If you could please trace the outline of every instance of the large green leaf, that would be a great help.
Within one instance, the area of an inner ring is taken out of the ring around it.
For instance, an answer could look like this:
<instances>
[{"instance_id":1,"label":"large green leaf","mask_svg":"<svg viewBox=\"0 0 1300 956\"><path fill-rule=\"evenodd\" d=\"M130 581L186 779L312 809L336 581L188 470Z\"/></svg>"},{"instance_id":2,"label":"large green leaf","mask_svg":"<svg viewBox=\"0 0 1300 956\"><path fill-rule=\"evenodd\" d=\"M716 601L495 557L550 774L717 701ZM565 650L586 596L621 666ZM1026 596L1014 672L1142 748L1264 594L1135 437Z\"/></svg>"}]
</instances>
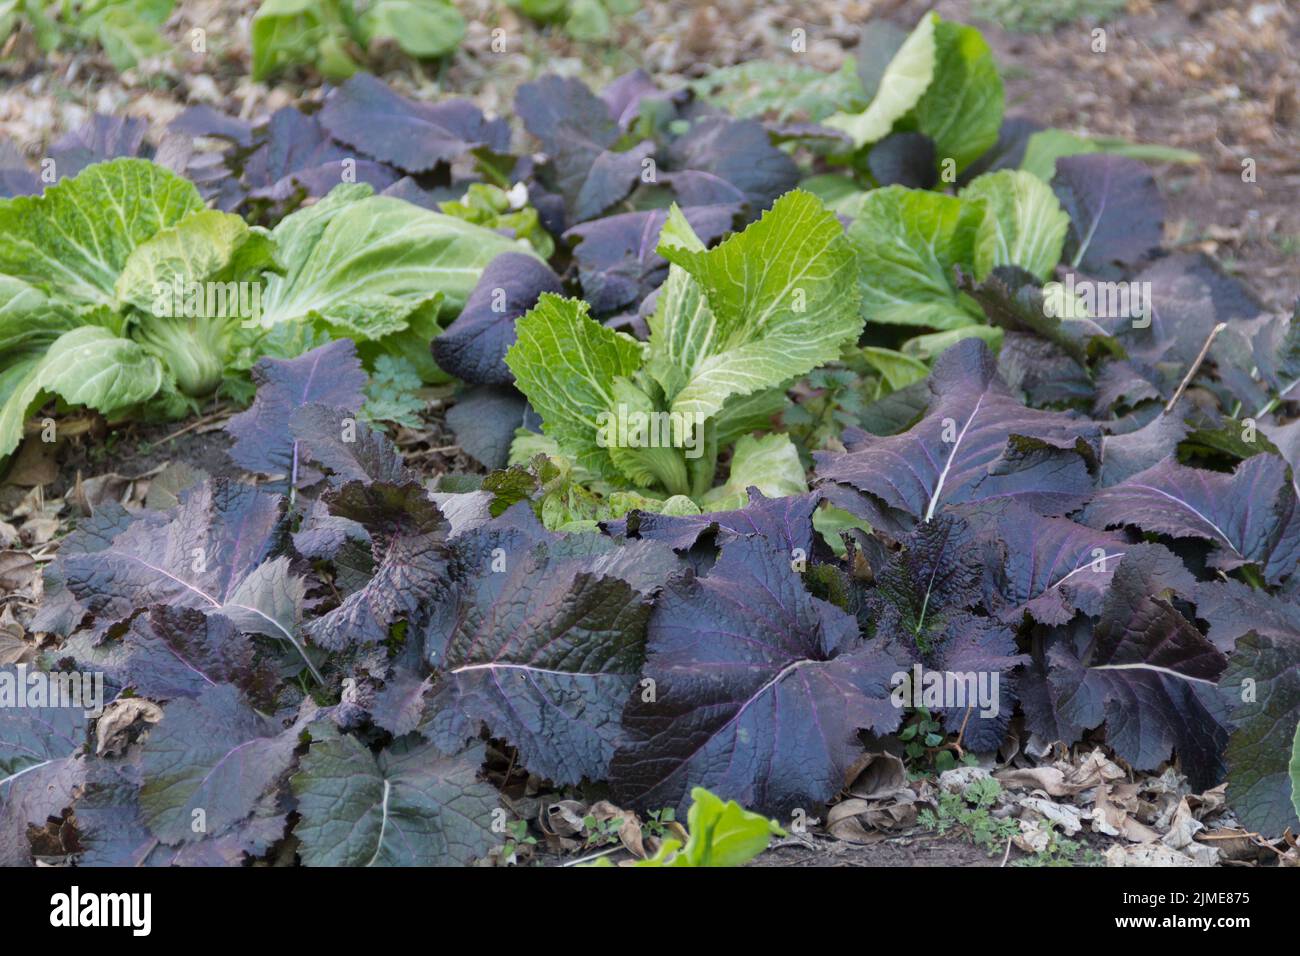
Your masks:
<instances>
[{"instance_id":1,"label":"large green leaf","mask_svg":"<svg viewBox=\"0 0 1300 956\"><path fill-rule=\"evenodd\" d=\"M914 108L918 128L935 142L935 156L941 164L946 157L954 159L958 173L997 142L1004 109L1003 87L992 52L976 28L940 20L936 26L934 38L937 53L933 79Z\"/></svg>"},{"instance_id":2,"label":"large green leaf","mask_svg":"<svg viewBox=\"0 0 1300 956\"><path fill-rule=\"evenodd\" d=\"M623 473L613 464L608 447L602 447L602 414L612 413L616 409L615 380L631 377L640 367L642 346L631 337L604 327L589 316L587 303L544 292L535 307L516 323L518 339L506 355L506 362L515 376L517 385L543 419L543 429L583 468L596 475L622 481Z\"/></svg>"},{"instance_id":3,"label":"large green leaf","mask_svg":"<svg viewBox=\"0 0 1300 956\"><path fill-rule=\"evenodd\" d=\"M996 266L1007 265L1019 266L1043 282L1050 278L1060 259L1070 220L1049 185L1030 173L1016 170L1003 170L977 177L960 194L964 200L985 200L987 212L978 236L975 252L975 274L981 282Z\"/></svg>"},{"instance_id":4,"label":"large green leaf","mask_svg":"<svg viewBox=\"0 0 1300 956\"><path fill-rule=\"evenodd\" d=\"M268 327L287 321L322 322L336 334L345 334L359 341L375 340L407 328L415 311L440 299L442 316L458 314L485 267L499 252L528 250L508 238L453 217L436 213L395 198L371 195L371 188L358 183L336 186L320 203L286 217L272 232L279 258L287 265L284 276L269 276L263 301L263 324Z\"/></svg>"},{"instance_id":5,"label":"large green leaf","mask_svg":"<svg viewBox=\"0 0 1300 956\"><path fill-rule=\"evenodd\" d=\"M441 57L454 51L465 36L466 26L464 18L454 6L444 0L378 0L360 18L360 32L366 44L377 38L393 39L408 55L423 58Z\"/></svg>"},{"instance_id":6,"label":"large green leaf","mask_svg":"<svg viewBox=\"0 0 1300 956\"><path fill-rule=\"evenodd\" d=\"M160 287L164 294L170 294L177 279L183 284L211 279L223 279L236 273L260 279L261 270L275 267L274 245L264 230L250 228L241 217L214 210L204 210L188 216L176 225L165 228L132 250L115 284L115 292L120 305L131 305L146 313L153 312Z\"/></svg>"},{"instance_id":7,"label":"large green leaf","mask_svg":"<svg viewBox=\"0 0 1300 956\"><path fill-rule=\"evenodd\" d=\"M77 175L48 188L43 195L0 200L0 273L25 280L59 299L78 305L116 305L115 285L133 249L166 227L205 207L194 184L145 159L120 159L90 166Z\"/></svg>"},{"instance_id":8,"label":"large green leaf","mask_svg":"<svg viewBox=\"0 0 1300 956\"><path fill-rule=\"evenodd\" d=\"M747 435L737 440L733 453L727 482L703 495L700 502L705 511L725 511L743 508L749 501L747 490L750 486L756 487L768 498L784 497L807 492L804 468L788 435L781 433L773 433L757 438Z\"/></svg>"},{"instance_id":9,"label":"large green leaf","mask_svg":"<svg viewBox=\"0 0 1300 956\"><path fill-rule=\"evenodd\" d=\"M680 239L666 227L658 252L685 272L700 288L707 306L685 289L674 290L674 301L656 312L650 350L653 369L672 362L681 373L681 387L668 394L673 412L714 416L729 397L771 388L838 357L842 346L861 330L854 279L855 256L835 215L810 194L796 189L779 199L759 221L710 250ZM680 312L668 315L669 305L679 306Z\"/></svg>"},{"instance_id":10,"label":"large green leaf","mask_svg":"<svg viewBox=\"0 0 1300 956\"><path fill-rule=\"evenodd\" d=\"M916 106L935 77L937 57L936 30L940 23L938 16L928 12L893 56L881 77L876 93L865 111L858 113L837 113L824 120L824 125L847 133L857 148L876 142L889 133L894 124Z\"/></svg>"},{"instance_id":11,"label":"large green leaf","mask_svg":"<svg viewBox=\"0 0 1300 956\"><path fill-rule=\"evenodd\" d=\"M858 275L862 293L862 311L867 321L920 326L949 330L971 324L982 313L956 291L955 266L973 267L976 245L985 213L985 204L929 191L892 186L870 192L864 199L859 215L847 233L859 256Z\"/></svg>"},{"instance_id":12,"label":"large green leaf","mask_svg":"<svg viewBox=\"0 0 1300 956\"><path fill-rule=\"evenodd\" d=\"M109 414L150 398L163 386L162 366L139 345L99 326L84 326L62 334L15 386L0 409L0 458L7 456L20 442L28 412L42 395L56 395L71 404L84 405Z\"/></svg>"}]
</instances>

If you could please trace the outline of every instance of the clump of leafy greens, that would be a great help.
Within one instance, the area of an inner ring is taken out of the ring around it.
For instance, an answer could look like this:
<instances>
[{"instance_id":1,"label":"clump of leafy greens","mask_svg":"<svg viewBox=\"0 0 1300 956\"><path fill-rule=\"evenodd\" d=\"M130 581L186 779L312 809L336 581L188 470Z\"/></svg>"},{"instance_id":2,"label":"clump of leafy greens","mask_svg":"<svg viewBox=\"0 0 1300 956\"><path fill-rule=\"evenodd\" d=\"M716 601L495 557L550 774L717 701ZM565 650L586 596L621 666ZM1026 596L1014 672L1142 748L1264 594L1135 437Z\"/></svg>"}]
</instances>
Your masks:
<instances>
[{"instance_id":1,"label":"clump of leafy greens","mask_svg":"<svg viewBox=\"0 0 1300 956\"><path fill-rule=\"evenodd\" d=\"M742 498L749 484L781 494L803 489L802 467L790 441L779 433L756 439L747 436L784 404L783 383L837 357L860 330L852 272L855 258L836 219L813 196L798 191L781 198L760 221L708 251L678 209L670 212L657 248L673 264L649 325L652 333L646 345L595 323L583 302L547 294L517 323L518 341L505 357L518 385L542 417L544 431L576 465L610 485L661 497L687 495L703 505ZM728 484L712 488L719 451L736 445ZM668 423L653 436L647 423ZM620 421L632 423L633 432L617 428Z\"/></svg>"}]
</instances>

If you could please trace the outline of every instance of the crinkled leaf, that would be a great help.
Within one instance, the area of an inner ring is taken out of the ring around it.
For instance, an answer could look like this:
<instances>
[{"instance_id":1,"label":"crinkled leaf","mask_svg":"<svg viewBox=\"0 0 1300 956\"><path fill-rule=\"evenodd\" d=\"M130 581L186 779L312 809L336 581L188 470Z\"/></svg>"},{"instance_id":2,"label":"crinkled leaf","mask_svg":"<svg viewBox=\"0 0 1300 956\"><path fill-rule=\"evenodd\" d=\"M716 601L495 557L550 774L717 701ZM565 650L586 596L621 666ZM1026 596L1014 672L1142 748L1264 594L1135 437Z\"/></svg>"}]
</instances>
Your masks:
<instances>
[{"instance_id":1,"label":"crinkled leaf","mask_svg":"<svg viewBox=\"0 0 1300 956\"><path fill-rule=\"evenodd\" d=\"M951 157L959 173L996 143L1003 115L1003 87L992 52L976 28L936 18L934 33L935 57L932 82L928 84L913 111L918 129L935 141L935 152L941 162Z\"/></svg>"},{"instance_id":2,"label":"crinkled leaf","mask_svg":"<svg viewBox=\"0 0 1300 956\"><path fill-rule=\"evenodd\" d=\"M670 548L652 540L621 545L596 535L551 535L532 520L520 526L499 521L460 535L454 543L456 574L462 583L425 638L427 659L443 674L435 698L434 740L442 747L454 747L466 733L466 719L486 724L491 734L516 746L522 767L560 784L602 780L621 737L620 714L640 672L646 623L654 594L679 565Z\"/></svg>"},{"instance_id":3,"label":"crinkled leaf","mask_svg":"<svg viewBox=\"0 0 1300 956\"><path fill-rule=\"evenodd\" d=\"M351 481L323 497L333 515L359 522L370 534L376 569L366 586L347 596L339 606L308 623L305 629L314 641L327 649L339 650L351 645L379 643L388 639L390 627L400 619L407 619L410 626L419 626L447 585L446 520L419 483L395 484L380 482Z\"/></svg>"}]
</instances>

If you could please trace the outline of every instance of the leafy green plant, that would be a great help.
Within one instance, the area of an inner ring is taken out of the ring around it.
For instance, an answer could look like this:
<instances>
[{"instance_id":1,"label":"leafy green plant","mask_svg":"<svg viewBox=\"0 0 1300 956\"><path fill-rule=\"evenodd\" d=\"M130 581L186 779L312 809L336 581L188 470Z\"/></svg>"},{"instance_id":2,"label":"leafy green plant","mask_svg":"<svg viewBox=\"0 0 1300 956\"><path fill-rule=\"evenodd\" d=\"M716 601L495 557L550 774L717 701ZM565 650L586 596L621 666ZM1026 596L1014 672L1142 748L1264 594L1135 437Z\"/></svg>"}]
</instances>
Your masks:
<instances>
[{"instance_id":1,"label":"leafy green plant","mask_svg":"<svg viewBox=\"0 0 1300 956\"><path fill-rule=\"evenodd\" d=\"M465 34L465 21L455 6L445 0L264 0L254 17L251 29L253 79L261 81L290 66L312 66L329 80L345 79L358 69L372 43L381 40L393 41L407 54L418 59L433 59L447 55L458 46Z\"/></svg>"},{"instance_id":2,"label":"leafy green plant","mask_svg":"<svg viewBox=\"0 0 1300 956\"><path fill-rule=\"evenodd\" d=\"M598 41L607 39L611 33L613 17L630 15L640 8L640 0L507 0L507 5L538 22L560 24L573 39L581 41Z\"/></svg>"},{"instance_id":3,"label":"leafy green plant","mask_svg":"<svg viewBox=\"0 0 1300 956\"><path fill-rule=\"evenodd\" d=\"M853 279L854 256L836 219L812 195L796 191L781 198L758 222L709 251L674 206L660 236L659 251L672 265L650 324L650 340L644 344L593 321L584 302L547 293L517 324L518 340L505 358L520 388L542 416L545 434L579 467L615 489L635 490L649 497L688 496L707 509L744 501L744 489L751 484L772 495L791 494L806 488L796 450L786 435L748 436L784 405L783 383L837 357L861 328ZM719 489L712 486L720 449L734 447L729 478ZM647 423L660 429L655 437L647 433Z\"/></svg>"},{"instance_id":4,"label":"leafy green plant","mask_svg":"<svg viewBox=\"0 0 1300 956\"><path fill-rule=\"evenodd\" d=\"M175 6L174 0L87 0L80 2L65 0L0 0L0 43L21 23L29 24L39 46L47 52L74 44L93 43L101 47L116 70L127 70L146 58L167 52L171 47L161 30Z\"/></svg>"},{"instance_id":5,"label":"leafy green plant","mask_svg":"<svg viewBox=\"0 0 1300 956\"><path fill-rule=\"evenodd\" d=\"M692 802L687 815L687 829L689 837L685 845L675 838L664 838L655 856L635 863L636 867L733 867L743 865L767 848L773 836L786 836L785 832L775 821L745 810L735 800L724 802L704 787L694 787L691 791ZM602 858L590 865L612 867L608 858Z\"/></svg>"},{"instance_id":6,"label":"leafy green plant","mask_svg":"<svg viewBox=\"0 0 1300 956\"><path fill-rule=\"evenodd\" d=\"M944 834L956 831L969 838L972 843L991 854L1002 850L1008 839L1020 832L1016 819L995 817L990 811L1001 792L1001 785L990 777L971 782L960 794L944 791L939 794L937 809L923 809L918 813L917 821L921 826Z\"/></svg>"},{"instance_id":7,"label":"leafy green plant","mask_svg":"<svg viewBox=\"0 0 1300 956\"><path fill-rule=\"evenodd\" d=\"M904 744L904 754L912 768L910 772L914 780L956 768L960 763L953 750L944 748L946 737L943 726L937 717L925 708L917 708L908 724L899 732L899 738ZM960 762L970 766L975 762L973 755L965 754Z\"/></svg>"},{"instance_id":8,"label":"leafy green plant","mask_svg":"<svg viewBox=\"0 0 1300 956\"><path fill-rule=\"evenodd\" d=\"M508 191L489 183L475 183L470 185L464 197L459 200L440 203L439 208L445 214L494 230L509 230L517 239L526 240L539 256L549 260L555 249L553 238L540 226L537 210L526 203L526 191L521 198L517 191Z\"/></svg>"},{"instance_id":9,"label":"leafy green plant","mask_svg":"<svg viewBox=\"0 0 1300 956\"><path fill-rule=\"evenodd\" d=\"M428 404L417 394L424 383L414 365L400 356L381 354L376 358L369 382L366 387L366 402L362 409L363 416L380 430L384 430L384 422L417 429L422 424L420 414Z\"/></svg>"}]
</instances>

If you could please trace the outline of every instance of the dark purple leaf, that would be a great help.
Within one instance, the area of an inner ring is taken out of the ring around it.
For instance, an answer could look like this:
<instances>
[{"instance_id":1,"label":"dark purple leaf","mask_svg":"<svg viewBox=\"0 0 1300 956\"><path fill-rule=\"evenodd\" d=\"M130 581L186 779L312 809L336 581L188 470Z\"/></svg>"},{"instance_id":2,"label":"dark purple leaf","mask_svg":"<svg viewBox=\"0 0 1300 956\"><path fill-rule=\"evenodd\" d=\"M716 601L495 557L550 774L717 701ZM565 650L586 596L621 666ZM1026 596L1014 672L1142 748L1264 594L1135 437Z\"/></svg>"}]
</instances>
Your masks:
<instances>
[{"instance_id":1,"label":"dark purple leaf","mask_svg":"<svg viewBox=\"0 0 1300 956\"><path fill-rule=\"evenodd\" d=\"M308 403L293 410L288 423L288 432L299 449L299 468L305 459L330 470L329 481L335 488L349 481L363 480L401 484L415 479L416 475L407 468L400 452L385 435L357 420L356 414L348 409L316 403Z\"/></svg>"},{"instance_id":2,"label":"dark purple leaf","mask_svg":"<svg viewBox=\"0 0 1300 956\"><path fill-rule=\"evenodd\" d=\"M485 753L482 743L454 756L445 756L432 747L408 736L376 755L355 737L340 734L331 724L324 722L311 726L312 743L291 783L301 818L293 831L301 842L301 857L307 866L433 866L466 865L485 855L494 841L493 822L500 801L494 788L476 778Z\"/></svg>"},{"instance_id":3,"label":"dark purple leaf","mask_svg":"<svg viewBox=\"0 0 1300 956\"><path fill-rule=\"evenodd\" d=\"M1071 220L1064 251L1064 259L1087 272L1100 275L1112 274L1116 265L1134 264L1146 258L1160 246L1163 236L1165 204L1149 168L1138 160L1110 154L1098 153L1058 158L1052 187Z\"/></svg>"},{"instance_id":4,"label":"dark purple leaf","mask_svg":"<svg viewBox=\"0 0 1300 956\"><path fill-rule=\"evenodd\" d=\"M181 134L194 138L216 138L228 140L242 147L250 147L253 143L253 123L220 112L205 104L196 104L188 107L168 124L168 132Z\"/></svg>"},{"instance_id":5,"label":"dark purple leaf","mask_svg":"<svg viewBox=\"0 0 1300 956\"><path fill-rule=\"evenodd\" d=\"M441 369L471 384L505 385L513 383L513 377L504 361L505 354L516 340L515 321L535 305L539 296L545 292L562 294L563 288L557 276L539 259L522 253L506 252L497 256L488 264L458 317L432 344L433 356Z\"/></svg>"},{"instance_id":6,"label":"dark purple leaf","mask_svg":"<svg viewBox=\"0 0 1300 956\"><path fill-rule=\"evenodd\" d=\"M161 841L170 845L193 842L223 834L251 816L266 794L291 767L301 727L283 729L251 708L232 685L220 685L205 689L197 699L179 699L168 705L161 722L151 730L144 751L140 804L144 822ZM202 819L203 830L193 826Z\"/></svg>"},{"instance_id":7,"label":"dark purple leaf","mask_svg":"<svg viewBox=\"0 0 1300 956\"><path fill-rule=\"evenodd\" d=\"M917 521L929 520L947 505L1011 497L1041 514L1064 514L1081 504L1093 485L1088 466L1094 463L1100 436L1097 425L1065 414L1028 409L1015 400L996 376L994 358L983 343L970 338L947 350L935 363L928 382L932 397L927 415L905 433L884 437L861 435L854 442L846 435L847 452L816 454L818 482L840 484L863 494L855 509L873 525L894 534L902 534Z\"/></svg>"},{"instance_id":8,"label":"dark purple leaf","mask_svg":"<svg viewBox=\"0 0 1300 956\"><path fill-rule=\"evenodd\" d=\"M249 471L270 475L291 475L296 469L297 445L289 426L295 411L307 403L318 403L355 411L362 405L366 377L351 339L338 339L291 359L262 358L254 367L252 374L258 390L252 406L229 420L224 428L235 439L229 454L237 464Z\"/></svg>"},{"instance_id":9,"label":"dark purple leaf","mask_svg":"<svg viewBox=\"0 0 1300 956\"><path fill-rule=\"evenodd\" d=\"M63 707L42 706L36 707L17 706L18 700L27 701L29 672L27 668L0 666L0 698L6 701L0 709L0 866L32 866L30 843L27 836L28 825L44 828L47 817L60 817L64 809L72 803L73 792L84 776L84 764L74 756L85 743L87 721L85 711L93 702L85 701L85 706Z\"/></svg>"},{"instance_id":10,"label":"dark purple leaf","mask_svg":"<svg viewBox=\"0 0 1300 956\"><path fill-rule=\"evenodd\" d=\"M0 142L0 199L42 193L43 187L39 177L31 171L22 153L14 144L7 142Z\"/></svg>"},{"instance_id":11,"label":"dark purple leaf","mask_svg":"<svg viewBox=\"0 0 1300 956\"><path fill-rule=\"evenodd\" d=\"M1158 414L1144 426L1128 433L1108 435L1103 438L1102 451L1101 484L1105 486L1115 485L1145 470L1174 455L1178 444L1187 434L1189 430L1183 415L1188 410L1185 405L1167 414Z\"/></svg>"},{"instance_id":12,"label":"dark purple leaf","mask_svg":"<svg viewBox=\"0 0 1300 956\"><path fill-rule=\"evenodd\" d=\"M351 481L323 497L332 514L353 520L365 527L371 538L376 567L373 577L364 587L348 596L341 605L307 624L306 631L317 644L332 651L355 645L381 643L389 637L389 628L400 619L406 619L411 627L419 626L447 586L448 555L445 543L449 524L418 482L400 485L378 482Z\"/></svg>"},{"instance_id":13,"label":"dark purple leaf","mask_svg":"<svg viewBox=\"0 0 1300 956\"><path fill-rule=\"evenodd\" d=\"M1233 579L1218 581L1202 582L1197 585L1195 595L1197 617L1209 622L1208 638L1224 653L1232 652L1239 638L1252 631L1262 634L1300 634L1300 603L1256 589Z\"/></svg>"},{"instance_id":14,"label":"dark purple leaf","mask_svg":"<svg viewBox=\"0 0 1300 956\"><path fill-rule=\"evenodd\" d=\"M1216 546L1211 565L1227 571L1251 563L1261 568L1267 581L1275 584L1293 571L1300 560L1300 509L1285 461L1273 454L1259 454L1241 463L1232 474L1189 468L1170 458L1114 486L1100 490L1086 508L1085 521L1096 527L1134 526L1149 532L1209 540Z\"/></svg>"},{"instance_id":15,"label":"dark purple leaf","mask_svg":"<svg viewBox=\"0 0 1300 956\"><path fill-rule=\"evenodd\" d=\"M1239 639L1219 687L1226 706L1231 708L1232 733L1227 744L1228 785L1227 797L1243 826L1269 837L1278 837L1288 828L1294 832L1299 826L1292 798L1292 783L1288 767L1293 739L1300 721L1300 629L1284 633L1248 634Z\"/></svg>"},{"instance_id":16,"label":"dark purple leaf","mask_svg":"<svg viewBox=\"0 0 1300 956\"><path fill-rule=\"evenodd\" d=\"M320 114L321 125L335 139L383 162L410 173L419 173L431 170L440 163L451 163L480 147L500 153L508 151L510 144L509 128L504 120L486 120L482 112L468 100L452 99L433 104L418 102L402 96L370 74L359 72L330 95Z\"/></svg>"},{"instance_id":17,"label":"dark purple leaf","mask_svg":"<svg viewBox=\"0 0 1300 956\"><path fill-rule=\"evenodd\" d=\"M117 117L95 114L88 122L61 137L50 146L49 152L60 179L75 176L89 165L121 157L149 156L153 155L143 141L149 125L147 120L133 117Z\"/></svg>"},{"instance_id":18,"label":"dark purple leaf","mask_svg":"<svg viewBox=\"0 0 1300 956\"><path fill-rule=\"evenodd\" d=\"M647 140L623 152L613 151L621 133L607 106L579 80L551 75L534 82L521 85L516 92L515 108L529 132L541 141L554 175L554 187L564 197L569 223L579 223L596 217L628 194L640 180L644 160L654 153L654 144Z\"/></svg>"},{"instance_id":19,"label":"dark purple leaf","mask_svg":"<svg viewBox=\"0 0 1300 956\"><path fill-rule=\"evenodd\" d=\"M911 188L929 189L937 180L934 140L922 133L914 132L901 132L889 135L873 146L867 157L868 168L881 187L896 184Z\"/></svg>"},{"instance_id":20,"label":"dark purple leaf","mask_svg":"<svg viewBox=\"0 0 1300 956\"><path fill-rule=\"evenodd\" d=\"M1120 561L1091 636L1078 651L1062 633L1050 640L1045 654L1049 669L1045 686L1038 689L1040 704L1047 703L1052 720L1026 702L1030 731L1058 733L1062 742L1073 743L1086 730L1106 725L1106 740L1118 755L1138 770L1155 770L1176 751L1182 770L1198 791L1214 786L1222 779L1226 713L1215 688L1226 663L1223 655L1162 595L1168 591L1153 577L1143 556L1128 554Z\"/></svg>"},{"instance_id":21,"label":"dark purple leaf","mask_svg":"<svg viewBox=\"0 0 1300 956\"><path fill-rule=\"evenodd\" d=\"M584 296L596 314L606 314L639 302L661 284L667 275L668 263L655 251L667 214L665 210L648 210L610 216L574 227L564 234L566 241L578 243L575 250ZM731 230L736 210L726 205L683 208L684 215L702 241L707 244Z\"/></svg>"},{"instance_id":22,"label":"dark purple leaf","mask_svg":"<svg viewBox=\"0 0 1300 956\"><path fill-rule=\"evenodd\" d=\"M600 92L599 96L621 129L626 130L638 116L642 102L647 100L656 101L678 102L685 98L686 90L662 91L644 70L638 68L615 79Z\"/></svg>"},{"instance_id":23,"label":"dark purple leaf","mask_svg":"<svg viewBox=\"0 0 1300 956\"><path fill-rule=\"evenodd\" d=\"M709 116L697 120L689 131L670 145L666 164L670 170L693 170L709 173L731 184L743 193L749 202L748 217L754 219L777 198L795 187L800 177L798 167L786 153L772 145L765 127L755 120L738 120L723 116Z\"/></svg>"},{"instance_id":24,"label":"dark purple leaf","mask_svg":"<svg viewBox=\"0 0 1300 956\"><path fill-rule=\"evenodd\" d=\"M644 676L654 682L634 695L622 717L630 743L616 753L609 773L615 798L622 806L683 808L691 786L702 786L763 813L782 813L797 807L811 808L831 798L844 785L844 776L861 749L856 732L861 728L884 734L897 728L902 712L889 701L891 677L908 666L879 641L863 644L853 617L807 594L786 553L757 538L739 538L726 545L709 575L670 584L659 599L649 625Z\"/></svg>"},{"instance_id":25,"label":"dark purple leaf","mask_svg":"<svg viewBox=\"0 0 1300 956\"><path fill-rule=\"evenodd\" d=\"M439 610L424 642L428 660L442 675L431 708L437 715L426 733L444 749L455 749L482 721L492 735L516 746L522 766L561 785L603 780L615 750L622 740L620 714L639 677L646 625L655 593L681 565L671 550L650 540L622 545L598 535L556 535L544 531L529 512L525 522L503 519L460 535L453 544L458 585L448 605Z\"/></svg>"},{"instance_id":26,"label":"dark purple leaf","mask_svg":"<svg viewBox=\"0 0 1300 956\"><path fill-rule=\"evenodd\" d=\"M818 492L781 498L768 499L755 489L747 506L738 510L690 516L675 516L635 511L627 518L603 523L603 529L610 534L664 542L677 551L689 550L705 535L719 532L718 543L723 544L737 536L757 535L768 541L773 547L784 549L794 561L796 551L802 551L805 558L812 552L814 542L812 516L821 498Z\"/></svg>"},{"instance_id":27,"label":"dark purple leaf","mask_svg":"<svg viewBox=\"0 0 1300 956\"><path fill-rule=\"evenodd\" d=\"M462 450L490 471L506 467L515 432L523 423L526 401L514 388L484 385L472 389L458 397L456 403L447 411L446 420Z\"/></svg>"}]
</instances>

